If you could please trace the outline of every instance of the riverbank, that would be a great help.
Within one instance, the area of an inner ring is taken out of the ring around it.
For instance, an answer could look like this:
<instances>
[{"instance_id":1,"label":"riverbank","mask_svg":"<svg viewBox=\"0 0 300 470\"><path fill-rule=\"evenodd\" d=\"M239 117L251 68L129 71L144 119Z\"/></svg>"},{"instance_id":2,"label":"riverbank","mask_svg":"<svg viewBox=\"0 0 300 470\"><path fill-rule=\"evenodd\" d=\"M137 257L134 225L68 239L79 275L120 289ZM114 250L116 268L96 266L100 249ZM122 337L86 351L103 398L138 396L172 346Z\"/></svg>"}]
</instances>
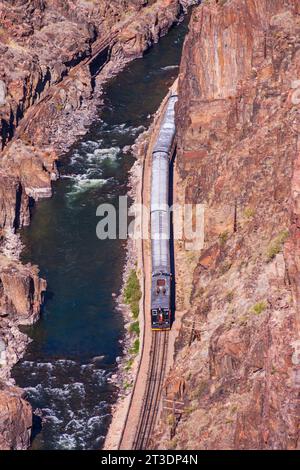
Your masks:
<instances>
[{"instance_id":1,"label":"riverbank","mask_svg":"<svg viewBox=\"0 0 300 470\"><path fill-rule=\"evenodd\" d=\"M123 277L123 285L120 298L118 300L121 313L124 316L126 332L125 341L123 345L123 356L118 366L118 370L112 380L118 387L118 397L116 402L112 408L112 418L104 444L104 450L114 450L118 449L119 443L123 430L131 400L132 390L139 368L141 351L143 347L144 325L144 313L143 308L144 288L143 275L144 269L143 265L142 252L140 248L140 244L138 240L128 239L126 248L127 253ZM139 350L132 362L129 369L126 370L126 365L130 359L129 351L133 344L133 337L128 330L133 319L129 306L124 303L124 291L131 271L138 273L138 277L141 289L141 298L139 302L139 313L138 317L139 327ZM142 179L143 169L142 171L143 162L140 160L136 145L134 154L137 159L130 172L129 185L130 189L129 194L134 204L139 203L141 198ZM144 132L142 136L144 142L146 142L148 132Z\"/></svg>"}]
</instances>

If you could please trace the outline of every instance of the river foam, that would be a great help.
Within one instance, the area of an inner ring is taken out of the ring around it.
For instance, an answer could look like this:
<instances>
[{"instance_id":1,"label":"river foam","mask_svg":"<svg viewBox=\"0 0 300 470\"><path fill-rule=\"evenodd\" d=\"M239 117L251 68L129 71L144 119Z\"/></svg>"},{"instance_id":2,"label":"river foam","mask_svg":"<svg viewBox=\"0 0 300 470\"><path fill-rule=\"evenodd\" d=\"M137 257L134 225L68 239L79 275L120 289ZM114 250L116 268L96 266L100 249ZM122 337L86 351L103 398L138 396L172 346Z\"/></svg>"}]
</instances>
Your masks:
<instances>
[{"instance_id":1,"label":"river foam","mask_svg":"<svg viewBox=\"0 0 300 470\"><path fill-rule=\"evenodd\" d=\"M38 415L42 417L42 422L47 426L48 432L53 435L53 447L59 449L85 449L100 445L101 437L104 421L109 419L109 409L107 403L96 396L101 396L103 386L110 374L105 370L97 368L94 363L81 364L75 361L66 359L59 359L52 363L44 362L24 361L23 366L26 370L30 385L25 388L28 398L35 403L38 410ZM96 399L91 399L90 392L92 386Z\"/></svg>"}]
</instances>

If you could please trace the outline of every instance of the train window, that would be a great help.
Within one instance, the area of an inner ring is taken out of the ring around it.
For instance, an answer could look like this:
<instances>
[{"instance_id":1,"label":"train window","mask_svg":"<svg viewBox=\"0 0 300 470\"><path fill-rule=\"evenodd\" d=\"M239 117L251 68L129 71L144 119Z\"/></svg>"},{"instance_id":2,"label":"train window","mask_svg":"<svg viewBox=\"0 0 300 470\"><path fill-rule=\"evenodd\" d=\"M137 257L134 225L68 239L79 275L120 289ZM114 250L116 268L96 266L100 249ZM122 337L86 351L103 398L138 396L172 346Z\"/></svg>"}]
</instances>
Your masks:
<instances>
[{"instance_id":1,"label":"train window","mask_svg":"<svg viewBox=\"0 0 300 470\"><path fill-rule=\"evenodd\" d=\"M158 279L157 282L157 286L165 286L165 280L163 279Z\"/></svg>"}]
</instances>

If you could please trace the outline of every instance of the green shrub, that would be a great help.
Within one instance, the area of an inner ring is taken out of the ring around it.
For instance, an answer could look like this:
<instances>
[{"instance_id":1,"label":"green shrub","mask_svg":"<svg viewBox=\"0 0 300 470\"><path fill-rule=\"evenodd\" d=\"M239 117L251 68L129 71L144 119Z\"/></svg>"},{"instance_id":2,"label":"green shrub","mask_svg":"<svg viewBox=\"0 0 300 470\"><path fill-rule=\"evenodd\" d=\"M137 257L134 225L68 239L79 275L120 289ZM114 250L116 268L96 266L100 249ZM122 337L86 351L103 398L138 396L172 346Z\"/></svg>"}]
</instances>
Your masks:
<instances>
[{"instance_id":1,"label":"green shrub","mask_svg":"<svg viewBox=\"0 0 300 470\"><path fill-rule=\"evenodd\" d=\"M267 250L266 256L268 262L272 260L282 249L284 243L288 237L289 233L288 230L282 230L278 235L272 242L269 246Z\"/></svg>"},{"instance_id":2,"label":"green shrub","mask_svg":"<svg viewBox=\"0 0 300 470\"><path fill-rule=\"evenodd\" d=\"M127 362L125 366L125 370L128 371L130 370L133 364L134 360L133 358L130 358Z\"/></svg>"},{"instance_id":3,"label":"green shrub","mask_svg":"<svg viewBox=\"0 0 300 470\"><path fill-rule=\"evenodd\" d=\"M137 319L139 315L139 303L137 300L136 302L132 302L131 305L131 309L132 315L134 319Z\"/></svg>"},{"instance_id":4,"label":"green shrub","mask_svg":"<svg viewBox=\"0 0 300 470\"><path fill-rule=\"evenodd\" d=\"M254 209L250 207L246 207L243 213L243 214L246 219L250 219L254 217L255 213Z\"/></svg>"},{"instance_id":5,"label":"green shrub","mask_svg":"<svg viewBox=\"0 0 300 470\"><path fill-rule=\"evenodd\" d=\"M257 315L261 314L267 307L267 303L265 301L261 301L252 306L251 311L253 313Z\"/></svg>"},{"instance_id":6,"label":"green shrub","mask_svg":"<svg viewBox=\"0 0 300 470\"><path fill-rule=\"evenodd\" d=\"M138 337L140 333L140 330L139 321L134 321L136 322L131 323L129 328L129 332L132 333L136 334Z\"/></svg>"},{"instance_id":7,"label":"green shrub","mask_svg":"<svg viewBox=\"0 0 300 470\"><path fill-rule=\"evenodd\" d=\"M247 324L248 320L247 316L245 315L241 315L243 316L239 317L239 322L240 326L245 326Z\"/></svg>"},{"instance_id":8,"label":"green shrub","mask_svg":"<svg viewBox=\"0 0 300 470\"><path fill-rule=\"evenodd\" d=\"M176 448L177 444L177 442L178 442L176 438L172 438L174 439L168 441L167 444L167 449L172 450Z\"/></svg>"},{"instance_id":9,"label":"green shrub","mask_svg":"<svg viewBox=\"0 0 300 470\"><path fill-rule=\"evenodd\" d=\"M64 105L63 104L59 102L60 103L56 103L55 106L57 111L60 112L64 109Z\"/></svg>"},{"instance_id":10,"label":"green shrub","mask_svg":"<svg viewBox=\"0 0 300 470\"><path fill-rule=\"evenodd\" d=\"M129 353L134 355L138 354L140 346L140 342L139 339L136 339L133 343L132 347L129 349Z\"/></svg>"},{"instance_id":11,"label":"green shrub","mask_svg":"<svg viewBox=\"0 0 300 470\"><path fill-rule=\"evenodd\" d=\"M137 320L139 313L139 302L141 298L142 293L141 292L139 281L135 270L131 270L131 271L128 277L124 291L124 302L130 306L133 318Z\"/></svg>"},{"instance_id":12,"label":"green shrub","mask_svg":"<svg viewBox=\"0 0 300 470\"><path fill-rule=\"evenodd\" d=\"M174 426L175 422L176 424L176 419L174 415L175 414L169 414L167 417L167 424L170 426Z\"/></svg>"},{"instance_id":13,"label":"green shrub","mask_svg":"<svg viewBox=\"0 0 300 470\"><path fill-rule=\"evenodd\" d=\"M131 382L129 382L125 380L123 384L123 388L126 390L132 387L133 383Z\"/></svg>"},{"instance_id":14,"label":"green shrub","mask_svg":"<svg viewBox=\"0 0 300 470\"><path fill-rule=\"evenodd\" d=\"M224 232L219 234L219 239L221 246L225 245L225 244L227 241L229 237L229 233L228 231L224 231Z\"/></svg>"},{"instance_id":15,"label":"green shrub","mask_svg":"<svg viewBox=\"0 0 300 470\"><path fill-rule=\"evenodd\" d=\"M216 3L222 7L227 3L227 0L202 0L201 4L205 5L209 5L213 3L214 2Z\"/></svg>"},{"instance_id":16,"label":"green shrub","mask_svg":"<svg viewBox=\"0 0 300 470\"><path fill-rule=\"evenodd\" d=\"M184 412L188 415L194 412L197 408L195 405L191 405L187 407L184 410Z\"/></svg>"}]
</instances>

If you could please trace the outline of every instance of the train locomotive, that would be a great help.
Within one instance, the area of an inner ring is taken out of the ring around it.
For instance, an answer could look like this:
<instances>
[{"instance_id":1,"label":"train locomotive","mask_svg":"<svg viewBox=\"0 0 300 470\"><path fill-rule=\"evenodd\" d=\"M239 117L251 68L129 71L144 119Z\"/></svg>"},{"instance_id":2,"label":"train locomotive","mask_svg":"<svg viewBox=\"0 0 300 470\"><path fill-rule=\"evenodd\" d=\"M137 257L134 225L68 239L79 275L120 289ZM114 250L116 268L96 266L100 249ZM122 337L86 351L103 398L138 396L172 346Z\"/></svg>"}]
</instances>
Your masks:
<instances>
[{"instance_id":1,"label":"train locomotive","mask_svg":"<svg viewBox=\"0 0 300 470\"><path fill-rule=\"evenodd\" d=\"M169 200L169 175L170 161L174 150L175 130L175 104L178 98L176 94L171 94L168 99L165 112L160 129L159 134L152 151L152 168L151 191L151 247L152 263L151 308L151 320L152 330L169 330L171 326L171 278L172 280L170 261L170 223Z\"/></svg>"}]
</instances>

